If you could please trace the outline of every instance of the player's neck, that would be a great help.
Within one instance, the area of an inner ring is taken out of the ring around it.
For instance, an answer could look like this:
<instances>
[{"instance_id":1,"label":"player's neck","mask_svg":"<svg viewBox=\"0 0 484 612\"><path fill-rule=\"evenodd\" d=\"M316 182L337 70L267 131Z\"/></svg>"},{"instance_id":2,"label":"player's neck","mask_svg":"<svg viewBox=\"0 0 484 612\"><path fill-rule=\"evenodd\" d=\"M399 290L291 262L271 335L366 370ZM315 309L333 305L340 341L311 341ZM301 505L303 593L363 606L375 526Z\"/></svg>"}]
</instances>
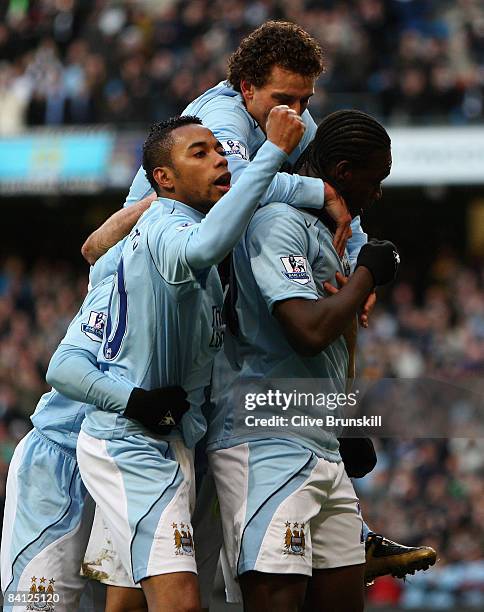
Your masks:
<instances>
[{"instance_id":1,"label":"player's neck","mask_svg":"<svg viewBox=\"0 0 484 612\"><path fill-rule=\"evenodd\" d=\"M186 201L186 198L177 193L175 189L169 191L162 189L160 189L159 197L177 201L191 208L204 215L206 215L213 206L213 203L198 202L194 202Z\"/></svg>"},{"instance_id":2,"label":"player's neck","mask_svg":"<svg viewBox=\"0 0 484 612\"><path fill-rule=\"evenodd\" d=\"M330 232L334 235L336 228L336 224L334 220L329 215L324 207L320 210L312 209L303 209L319 218L320 221L327 227ZM314 178L318 178L326 182L327 177L322 177L320 173L316 173L312 166L307 159L306 159L296 173L297 174L302 176L306 176ZM332 184L335 183L332 181L328 181Z\"/></svg>"}]
</instances>

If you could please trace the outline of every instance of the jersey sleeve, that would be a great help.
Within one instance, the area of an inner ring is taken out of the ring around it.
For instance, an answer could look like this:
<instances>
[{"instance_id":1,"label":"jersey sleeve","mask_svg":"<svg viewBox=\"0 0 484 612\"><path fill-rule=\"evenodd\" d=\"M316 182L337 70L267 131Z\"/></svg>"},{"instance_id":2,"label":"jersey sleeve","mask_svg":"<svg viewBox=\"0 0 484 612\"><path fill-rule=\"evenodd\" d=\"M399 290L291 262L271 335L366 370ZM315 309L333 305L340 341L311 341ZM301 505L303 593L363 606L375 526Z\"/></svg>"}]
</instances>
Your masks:
<instances>
[{"instance_id":1,"label":"jersey sleeve","mask_svg":"<svg viewBox=\"0 0 484 612\"><path fill-rule=\"evenodd\" d=\"M278 301L294 298L317 300L318 295L309 260L309 237L304 219L300 214L282 205L273 205L257 212L249 226L246 237L246 244L252 273L270 312Z\"/></svg>"},{"instance_id":2,"label":"jersey sleeve","mask_svg":"<svg viewBox=\"0 0 484 612\"><path fill-rule=\"evenodd\" d=\"M255 159L245 170L239 181L213 207L202 222L186 229L186 233L183 236L183 227L176 228L174 233L172 223L169 235L165 230L164 237L160 232L154 240L154 248L157 265L169 269L171 279L183 281L183 271L188 272L187 267L192 270L203 270L222 261L240 239L258 205L261 196L280 165L287 159L287 155L271 142L266 142L259 150ZM178 230L179 236L174 235Z\"/></svg>"},{"instance_id":3,"label":"jersey sleeve","mask_svg":"<svg viewBox=\"0 0 484 612\"><path fill-rule=\"evenodd\" d=\"M250 133L254 128L252 124L253 120L245 110L234 104L233 98L225 98L221 96L205 106L199 114L205 126L211 130L224 148L232 175L232 185L238 180L250 162L251 155L250 148ZM284 202L293 206L319 209L323 207L324 199L324 183L319 179L278 172L259 201L261 206L274 202ZM310 130L314 134L315 122L311 119L312 124Z\"/></svg>"},{"instance_id":4,"label":"jersey sleeve","mask_svg":"<svg viewBox=\"0 0 484 612\"><path fill-rule=\"evenodd\" d=\"M198 223L186 215L176 212L170 215L165 216L148 227L148 247L157 270L167 283L175 285L192 280L196 280L196 276L193 272L186 259L186 247L192 233L196 230Z\"/></svg>"},{"instance_id":5,"label":"jersey sleeve","mask_svg":"<svg viewBox=\"0 0 484 612\"><path fill-rule=\"evenodd\" d=\"M111 379L98 369L97 356L102 341L112 283L112 278L108 277L88 294L79 312L71 323L65 336L50 361L46 377L48 384L65 396L73 400L97 406L106 410L122 410L126 406L132 387L127 383Z\"/></svg>"},{"instance_id":6,"label":"jersey sleeve","mask_svg":"<svg viewBox=\"0 0 484 612\"><path fill-rule=\"evenodd\" d=\"M347 249L351 270L353 272L355 267L358 255L363 245L368 242L368 235L364 231L361 225L361 221L359 216L356 216L352 221L351 226L352 232L352 236L347 243Z\"/></svg>"},{"instance_id":7,"label":"jersey sleeve","mask_svg":"<svg viewBox=\"0 0 484 612\"><path fill-rule=\"evenodd\" d=\"M101 282L108 277L112 276L116 271L121 255L125 241L125 238L111 248L101 257L97 260L95 264L91 267L89 275L89 287L94 288Z\"/></svg>"},{"instance_id":8,"label":"jersey sleeve","mask_svg":"<svg viewBox=\"0 0 484 612\"><path fill-rule=\"evenodd\" d=\"M146 174L143 168L144 167L140 167L137 173L134 178L127 196L125 201L123 207L127 207L143 199L149 195L154 192L154 191L146 177Z\"/></svg>"},{"instance_id":9,"label":"jersey sleeve","mask_svg":"<svg viewBox=\"0 0 484 612\"><path fill-rule=\"evenodd\" d=\"M79 311L70 324L66 333L60 344L67 344L74 345L90 353L96 358L102 341L107 315L108 303L112 285L112 274L103 280L87 294Z\"/></svg>"}]
</instances>

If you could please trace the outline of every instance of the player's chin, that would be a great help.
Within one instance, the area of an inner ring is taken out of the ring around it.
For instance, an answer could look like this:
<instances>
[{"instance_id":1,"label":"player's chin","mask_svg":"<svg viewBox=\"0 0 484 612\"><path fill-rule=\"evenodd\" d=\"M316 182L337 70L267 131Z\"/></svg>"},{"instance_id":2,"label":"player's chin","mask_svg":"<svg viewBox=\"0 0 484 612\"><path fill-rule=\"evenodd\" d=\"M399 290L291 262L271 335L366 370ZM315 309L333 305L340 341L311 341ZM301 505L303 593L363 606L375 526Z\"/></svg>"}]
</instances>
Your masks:
<instances>
[{"instance_id":1,"label":"player's chin","mask_svg":"<svg viewBox=\"0 0 484 612\"><path fill-rule=\"evenodd\" d=\"M220 200L228 191L228 189L224 189L220 188L221 186L216 185L212 185L210 192L210 197L213 203L214 204Z\"/></svg>"}]
</instances>

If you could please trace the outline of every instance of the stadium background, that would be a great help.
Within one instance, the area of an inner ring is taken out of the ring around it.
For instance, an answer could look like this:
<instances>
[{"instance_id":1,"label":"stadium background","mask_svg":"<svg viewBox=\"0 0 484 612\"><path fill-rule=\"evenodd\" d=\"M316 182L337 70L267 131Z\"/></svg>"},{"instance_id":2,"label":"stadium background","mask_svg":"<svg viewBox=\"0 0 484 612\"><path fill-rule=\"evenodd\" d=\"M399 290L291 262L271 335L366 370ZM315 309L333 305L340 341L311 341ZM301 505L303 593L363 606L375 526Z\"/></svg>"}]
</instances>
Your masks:
<instances>
[{"instance_id":1,"label":"stadium background","mask_svg":"<svg viewBox=\"0 0 484 612\"><path fill-rule=\"evenodd\" d=\"M360 333L359 371L364 374L390 377L465 376L482 377L484 364L484 4L479 0L257 0L171 0L119 2L98 0L7 0L0 5L0 188L2 221L0 271L0 508L3 504L6 473L14 446L30 427L28 418L46 387L44 376L48 361L85 293L88 269L79 252L84 238L122 203L140 160L140 146L150 122L180 112L188 101L224 77L226 60L243 36L268 18L286 18L299 23L324 43L328 65L309 108L317 119L338 108L358 108L376 115L388 128L394 144L394 169L381 202L363 222L369 234L394 240L401 249L403 263L398 282L382 295L368 331ZM374 609L484 609L484 439L379 441L379 466L358 487L366 517L372 527L405 544L429 544L439 550L438 567L405 582L381 578L367 595Z\"/></svg>"}]
</instances>

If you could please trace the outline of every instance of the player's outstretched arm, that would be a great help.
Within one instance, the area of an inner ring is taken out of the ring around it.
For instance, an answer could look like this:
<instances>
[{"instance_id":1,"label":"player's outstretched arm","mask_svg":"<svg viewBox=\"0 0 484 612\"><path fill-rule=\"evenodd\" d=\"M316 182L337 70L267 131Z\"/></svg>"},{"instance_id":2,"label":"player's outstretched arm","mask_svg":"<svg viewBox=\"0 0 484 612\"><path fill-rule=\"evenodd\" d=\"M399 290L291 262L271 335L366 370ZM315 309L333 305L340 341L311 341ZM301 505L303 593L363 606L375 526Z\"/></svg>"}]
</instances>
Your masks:
<instances>
[{"instance_id":1,"label":"player's outstretched arm","mask_svg":"<svg viewBox=\"0 0 484 612\"><path fill-rule=\"evenodd\" d=\"M81 248L81 252L84 258L92 265L110 248L121 240L129 233L140 217L149 207L156 198L156 194L154 192L140 201L116 212L112 215L97 229L87 238Z\"/></svg>"},{"instance_id":2,"label":"player's outstretched arm","mask_svg":"<svg viewBox=\"0 0 484 612\"><path fill-rule=\"evenodd\" d=\"M394 245L387 241L371 241L361 249L355 271L346 284L338 293L328 297L312 301L298 298L281 301L274 306L274 314L279 321L290 344L299 354L306 356L316 356L344 332L356 314L361 305L376 286L385 284L393 280L398 269L399 257Z\"/></svg>"},{"instance_id":3,"label":"player's outstretched arm","mask_svg":"<svg viewBox=\"0 0 484 612\"><path fill-rule=\"evenodd\" d=\"M239 241L259 203L261 197L281 164L295 147L303 135L305 127L299 115L284 104L272 109L267 122L267 131L268 141L262 146L253 162L247 167L237 183L230 190L210 211L201 224L199 224L191 234L185 252L187 262L192 269L203 269L222 261Z\"/></svg>"},{"instance_id":4,"label":"player's outstretched arm","mask_svg":"<svg viewBox=\"0 0 484 612\"><path fill-rule=\"evenodd\" d=\"M318 177L278 172L274 177L260 200L261 207L274 202L284 202L296 208L309 208L320 209L324 206L329 215L336 222L336 230L333 243L339 255L342 256L348 239L351 235L350 225L351 217L344 200L330 185L325 183ZM207 105L208 111L204 108L200 109L200 116L205 126L209 128L224 146L229 162L229 169L232 174L232 184L236 183L249 164L248 144L253 121L244 113L236 112L231 102L221 96L216 104ZM314 138L317 127L309 112L305 111L302 116L307 129L296 150L299 156ZM352 229L355 236L362 231L359 226ZM238 145L234 148L233 143Z\"/></svg>"},{"instance_id":5,"label":"player's outstretched arm","mask_svg":"<svg viewBox=\"0 0 484 612\"><path fill-rule=\"evenodd\" d=\"M121 412L125 409L134 386L127 382L123 383L107 376L99 370L96 355L81 347L62 343L57 349L51 359L46 376L46 382L63 395L75 401L95 405L105 410Z\"/></svg>"}]
</instances>

